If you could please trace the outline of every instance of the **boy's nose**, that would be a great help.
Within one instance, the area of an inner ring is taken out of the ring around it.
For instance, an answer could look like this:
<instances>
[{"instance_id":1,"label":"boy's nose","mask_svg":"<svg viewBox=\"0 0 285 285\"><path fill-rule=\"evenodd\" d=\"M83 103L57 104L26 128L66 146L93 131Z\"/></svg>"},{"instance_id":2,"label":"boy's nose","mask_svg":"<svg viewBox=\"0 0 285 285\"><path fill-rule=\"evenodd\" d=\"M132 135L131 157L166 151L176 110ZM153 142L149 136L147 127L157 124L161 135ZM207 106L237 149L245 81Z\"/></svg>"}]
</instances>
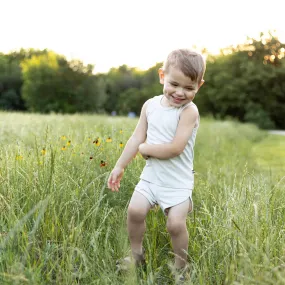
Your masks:
<instances>
[{"instance_id":1,"label":"boy's nose","mask_svg":"<svg viewBox=\"0 0 285 285\"><path fill-rule=\"evenodd\" d=\"M183 89L182 87L177 87L176 92L177 95L183 95L184 94Z\"/></svg>"}]
</instances>

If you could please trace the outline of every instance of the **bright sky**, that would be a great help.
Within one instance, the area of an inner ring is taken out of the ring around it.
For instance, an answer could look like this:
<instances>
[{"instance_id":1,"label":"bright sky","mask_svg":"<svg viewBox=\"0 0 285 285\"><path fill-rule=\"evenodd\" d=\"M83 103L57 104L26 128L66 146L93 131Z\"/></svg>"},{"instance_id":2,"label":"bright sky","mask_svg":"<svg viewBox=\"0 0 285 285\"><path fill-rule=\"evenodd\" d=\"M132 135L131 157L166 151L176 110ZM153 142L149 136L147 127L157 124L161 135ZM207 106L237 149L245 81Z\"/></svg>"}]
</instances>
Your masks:
<instances>
[{"instance_id":1,"label":"bright sky","mask_svg":"<svg viewBox=\"0 0 285 285\"><path fill-rule=\"evenodd\" d=\"M182 47L205 47L213 53L224 47L233 44L244 43L246 36L255 37L260 33L275 29L280 37L281 41L285 41L285 31L284 16L285 0L242 0L236 1L220 0L81 0L0 0L0 53L21 48L47 48L65 56L69 59L74 58L80 59L85 63L95 64L95 72L106 72L111 68L124 64L145 69L163 60L172 49Z\"/></svg>"}]
</instances>

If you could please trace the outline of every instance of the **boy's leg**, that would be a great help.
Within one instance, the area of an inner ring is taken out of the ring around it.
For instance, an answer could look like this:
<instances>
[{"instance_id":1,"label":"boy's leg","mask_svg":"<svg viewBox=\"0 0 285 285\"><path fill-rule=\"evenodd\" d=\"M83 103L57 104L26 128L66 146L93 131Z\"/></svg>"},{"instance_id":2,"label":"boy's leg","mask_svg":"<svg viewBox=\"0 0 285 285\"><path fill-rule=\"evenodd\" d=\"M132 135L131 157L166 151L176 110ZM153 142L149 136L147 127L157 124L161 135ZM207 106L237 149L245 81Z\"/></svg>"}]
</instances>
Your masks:
<instances>
[{"instance_id":1,"label":"boy's leg","mask_svg":"<svg viewBox=\"0 0 285 285\"><path fill-rule=\"evenodd\" d=\"M130 203L128 207L127 222L128 233L131 246L132 254L135 260L139 262L143 255L142 243L143 241L143 236L146 228L145 223L145 218L151 207L150 202L140 193L134 190Z\"/></svg>"},{"instance_id":2,"label":"boy's leg","mask_svg":"<svg viewBox=\"0 0 285 285\"><path fill-rule=\"evenodd\" d=\"M189 237L188 232L186 226L186 221L187 217L191 204L190 199L188 199L182 203L177 205L170 208L168 212L167 228L172 240L172 244L175 255L175 268L180 269L185 267L187 263L187 259L188 245Z\"/></svg>"}]
</instances>

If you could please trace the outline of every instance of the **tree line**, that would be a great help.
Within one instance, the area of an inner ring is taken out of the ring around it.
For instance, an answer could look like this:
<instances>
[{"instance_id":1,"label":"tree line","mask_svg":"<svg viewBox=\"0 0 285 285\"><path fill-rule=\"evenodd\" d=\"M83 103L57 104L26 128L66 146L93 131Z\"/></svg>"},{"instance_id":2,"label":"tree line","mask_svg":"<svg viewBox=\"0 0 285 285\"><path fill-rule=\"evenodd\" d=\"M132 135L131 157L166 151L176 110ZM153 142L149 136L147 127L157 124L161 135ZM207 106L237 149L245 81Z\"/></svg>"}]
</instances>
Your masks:
<instances>
[{"instance_id":1,"label":"tree line","mask_svg":"<svg viewBox=\"0 0 285 285\"><path fill-rule=\"evenodd\" d=\"M60 113L110 113L115 110L119 115L125 115L131 111L139 114L143 103L149 98L162 93L162 87L159 83L157 71L163 64L159 63L145 71L123 65L117 68L111 68L107 73L93 74L94 66L89 64L85 65L79 60L68 60L63 56L49 50L21 49L6 54L0 53L0 110L14 110L47 113L53 112ZM205 76L205 83L200 90L195 99L201 115L211 115L216 118L222 119L232 117L244 122L252 122L263 128L276 128L285 129L285 44L279 41L278 37L270 33L261 33L259 39L249 38L243 44L222 49L219 55L213 55L207 54L207 68Z\"/></svg>"}]
</instances>

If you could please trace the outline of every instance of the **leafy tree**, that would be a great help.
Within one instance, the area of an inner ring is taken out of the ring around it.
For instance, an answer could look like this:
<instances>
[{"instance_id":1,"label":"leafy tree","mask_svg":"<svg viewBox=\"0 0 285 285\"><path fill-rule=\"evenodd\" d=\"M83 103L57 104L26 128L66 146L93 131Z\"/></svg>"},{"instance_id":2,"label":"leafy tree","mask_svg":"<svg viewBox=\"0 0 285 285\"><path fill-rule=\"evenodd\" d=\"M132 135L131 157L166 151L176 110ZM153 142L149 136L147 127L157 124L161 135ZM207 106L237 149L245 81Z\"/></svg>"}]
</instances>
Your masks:
<instances>
[{"instance_id":1,"label":"leafy tree","mask_svg":"<svg viewBox=\"0 0 285 285\"><path fill-rule=\"evenodd\" d=\"M68 61L64 57L47 50L21 49L5 55L0 53L0 109L21 110L27 108L32 111L43 112L110 112L115 110L120 114L127 114L130 110L139 114L143 103L149 98L162 93L162 87L159 82L157 72L163 63L159 63L145 71L123 65L117 68L113 68L106 74L93 74L94 65L85 65L79 60ZM245 122L252 122L263 128L285 128L284 114L285 110L285 46L273 32L259 34L259 39L248 38L244 44L233 47L224 48L218 56L208 55L205 79L206 82L197 95L195 99L201 114L211 114L217 118L233 117Z\"/></svg>"},{"instance_id":2,"label":"leafy tree","mask_svg":"<svg viewBox=\"0 0 285 285\"><path fill-rule=\"evenodd\" d=\"M209 113L219 118L225 118L229 116L237 118L242 121L254 122L263 128L285 128L285 122L282 118L285 111L285 93L284 78L285 74L284 61L284 51L285 45L280 42L278 38L269 33L268 35L261 34L259 39L250 39L243 45L222 50L221 55L215 57L209 56L207 70L205 77L205 85L201 89L195 100L199 106L201 114L205 114Z\"/></svg>"},{"instance_id":3,"label":"leafy tree","mask_svg":"<svg viewBox=\"0 0 285 285\"><path fill-rule=\"evenodd\" d=\"M30 58L24 60L21 65L23 70L24 85L23 86L23 97L26 101L28 107L31 111L48 113L52 111L66 113L97 111L101 108L106 96L104 90L98 90L99 87L102 87L102 79L99 80L92 74L93 66L91 65L84 66L81 61L74 60L69 62L63 57L51 52L39 55L35 55Z\"/></svg>"},{"instance_id":4,"label":"leafy tree","mask_svg":"<svg viewBox=\"0 0 285 285\"><path fill-rule=\"evenodd\" d=\"M9 57L3 54L0 54L0 109L9 110L21 110L25 109L24 102L21 97L21 87L22 85L21 70L17 62L11 61Z\"/></svg>"},{"instance_id":5,"label":"leafy tree","mask_svg":"<svg viewBox=\"0 0 285 285\"><path fill-rule=\"evenodd\" d=\"M126 91L127 89L132 88L140 89L141 83L142 72L141 72L134 68L130 68L124 65L117 68L112 68L105 76L106 91L107 97L104 107L107 112L111 112L118 109L118 101L121 93Z\"/></svg>"},{"instance_id":6,"label":"leafy tree","mask_svg":"<svg viewBox=\"0 0 285 285\"><path fill-rule=\"evenodd\" d=\"M57 78L59 67L58 62L56 54L50 52L43 55L36 56L36 54L29 59L24 60L21 64L23 71L23 75L24 83L22 91L23 92L23 96L30 111L40 112L61 111L62 103L62 97L58 96L59 95L58 84L58 76Z\"/></svg>"}]
</instances>

